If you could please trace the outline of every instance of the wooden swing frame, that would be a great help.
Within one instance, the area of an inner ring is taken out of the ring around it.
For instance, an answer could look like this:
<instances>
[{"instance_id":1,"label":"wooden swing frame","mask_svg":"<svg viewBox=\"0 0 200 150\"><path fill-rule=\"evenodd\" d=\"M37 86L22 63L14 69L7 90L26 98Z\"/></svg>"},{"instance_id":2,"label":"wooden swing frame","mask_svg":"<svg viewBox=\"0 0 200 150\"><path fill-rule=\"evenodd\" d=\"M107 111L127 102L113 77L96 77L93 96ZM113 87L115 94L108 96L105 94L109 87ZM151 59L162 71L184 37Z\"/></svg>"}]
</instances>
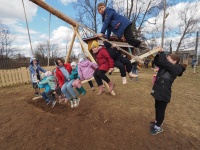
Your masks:
<instances>
[{"instance_id":1,"label":"wooden swing frame","mask_svg":"<svg viewBox=\"0 0 200 150\"><path fill-rule=\"evenodd\" d=\"M46 3L42 0L29 0L32 2L41 7L52 14L56 16L67 23L71 25L71 27L73 30L74 31L70 45L68 49L68 52L66 57L65 62L68 62L71 54L74 42L76 37L77 37L79 41L83 52L87 54L87 55L91 61L96 63L96 62L90 53L85 42L82 39L80 34L78 30L79 27L81 27L94 34L95 35L97 35L94 31L87 27L83 25L72 19L63 13L55 9L51 6ZM156 48L140 56L134 56L123 49L119 47L117 47L118 49L122 51L128 55L130 55L132 59L131 60L132 63L136 61L140 61L140 60L157 52L161 49L160 48ZM94 77L90 78L92 79L82 81L81 83L84 83L94 79ZM109 88L108 84L105 81L104 84L107 87L105 88ZM101 37L99 38L103 41L107 40L105 38ZM112 91L111 94L114 95L115 95L114 91ZM108 42L110 43L109 40Z\"/></svg>"}]
</instances>

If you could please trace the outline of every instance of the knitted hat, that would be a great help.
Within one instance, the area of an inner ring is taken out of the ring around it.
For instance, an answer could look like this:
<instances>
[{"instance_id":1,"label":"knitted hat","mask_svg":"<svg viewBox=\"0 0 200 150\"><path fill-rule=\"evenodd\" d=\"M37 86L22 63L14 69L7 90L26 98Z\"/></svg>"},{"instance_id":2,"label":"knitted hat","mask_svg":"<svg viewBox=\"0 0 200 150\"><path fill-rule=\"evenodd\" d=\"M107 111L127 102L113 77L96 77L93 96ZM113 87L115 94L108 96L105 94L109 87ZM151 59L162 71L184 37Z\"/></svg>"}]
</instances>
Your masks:
<instances>
[{"instance_id":1,"label":"knitted hat","mask_svg":"<svg viewBox=\"0 0 200 150\"><path fill-rule=\"evenodd\" d=\"M103 42L103 43L106 48L109 48L113 45L109 43L110 42L104 41Z\"/></svg>"},{"instance_id":2,"label":"knitted hat","mask_svg":"<svg viewBox=\"0 0 200 150\"><path fill-rule=\"evenodd\" d=\"M91 48L93 49L94 48L98 48L99 47L99 43L98 42L94 40L92 43Z\"/></svg>"},{"instance_id":3,"label":"knitted hat","mask_svg":"<svg viewBox=\"0 0 200 150\"><path fill-rule=\"evenodd\" d=\"M78 65L75 63L77 62L72 62L71 65L71 67L74 66Z\"/></svg>"},{"instance_id":4,"label":"knitted hat","mask_svg":"<svg viewBox=\"0 0 200 150\"><path fill-rule=\"evenodd\" d=\"M52 72L50 71L46 71L45 74L46 78L47 77L52 75Z\"/></svg>"}]
</instances>

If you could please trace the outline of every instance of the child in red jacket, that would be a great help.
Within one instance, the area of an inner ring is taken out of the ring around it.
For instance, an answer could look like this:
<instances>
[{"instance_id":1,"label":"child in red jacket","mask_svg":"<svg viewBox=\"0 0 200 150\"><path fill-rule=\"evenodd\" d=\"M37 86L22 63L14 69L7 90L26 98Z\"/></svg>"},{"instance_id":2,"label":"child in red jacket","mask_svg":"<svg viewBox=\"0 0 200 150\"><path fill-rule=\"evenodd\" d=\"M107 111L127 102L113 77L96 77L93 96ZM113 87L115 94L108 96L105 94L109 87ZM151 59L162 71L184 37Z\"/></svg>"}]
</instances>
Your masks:
<instances>
[{"instance_id":1,"label":"child in red jacket","mask_svg":"<svg viewBox=\"0 0 200 150\"><path fill-rule=\"evenodd\" d=\"M92 50L96 57L96 60L99 66L95 71L94 74L95 81L96 81L99 87L99 91L97 95L98 95L102 94L103 90L103 84L102 80L106 81L108 83L109 87L109 91L110 93L113 89L115 85L114 83L110 81L110 80L106 75L106 73L107 71L112 72L114 69L114 61L110 56L106 49L104 47L100 46L99 45L97 41L93 41L92 44Z\"/></svg>"}]
</instances>

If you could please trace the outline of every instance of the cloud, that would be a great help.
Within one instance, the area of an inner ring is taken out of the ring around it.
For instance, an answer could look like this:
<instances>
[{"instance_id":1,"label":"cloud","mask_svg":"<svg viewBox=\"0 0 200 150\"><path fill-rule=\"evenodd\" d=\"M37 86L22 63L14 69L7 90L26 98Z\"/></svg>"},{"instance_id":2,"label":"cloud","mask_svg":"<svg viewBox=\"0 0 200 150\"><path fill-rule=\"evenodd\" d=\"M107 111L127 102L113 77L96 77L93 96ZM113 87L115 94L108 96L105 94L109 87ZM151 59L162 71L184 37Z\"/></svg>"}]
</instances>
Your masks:
<instances>
[{"instance_id":1,"label":"cloud","mask_svg":"<svg viewBox=\"0 0 200 150\"><path fill-rule=\"evenodd\" d=\"M52 35L52 40L55 41L59 42L70 41L72 37L73 33L73 30L68 28L64 26L61 26L57 28L58 29L53 30Z\"/></svg>"},{"instance_id":2,"label":"cloud","mask_svg":"<svg viewBox=\"0 0 200 150\"><path fill-rule=\"evenodd\" d=\"M60 0L62 4L67 5L70 3L75 2L77 2L77 0Z\"/></svg>"},{"instance_id":3,"label":"cloud","mask_svg":"<svg viewBox=\"0 0 200 150\"><path fill-rule=\"evenodd\" d=\"M200 6L200 2L196 3L189 3L185 2L187 3L180 3L176 5L170 7L165 11L170 14L168 16L166 19L165 26L165 31L170 31L170 30L178 28L180 25L184 25L184 20L180 17L183 13L187 12L187 18L191 18L190 17L194 19L198 19L200 15L200 9L196 9L195 11L194 6L196 5ZM157 17L150 18L148 21L150 22L154 22L154 20L157 20L157 24L156 26L152 24L145 23L145 31L150 32L152 32L158 29L158 31L160 31L162 30L163 18L163 11L161 11Z\"/></svg>"},{"instance_id":4,"label":"cloud","mask_svg":"<svg viewBox=\"0 0 200 150\"><path fill-rule=\"evenodd\" d=\"M127 5L129 10L130 10L131 2L130 0L126 1L128 0L116 0L114 1L113 2L113 7L116 11L121 10L123 10L123 14L127 14ZM142 0L135 2L134 0L133 3L132 14L137 13L138 13L139 10L142 14L143 13L145 12L147 7L149 4L149 0L148 1L146 0ZM151 2L151 3L149 7L150 8L158 5L162 0L154 0L152 1ZM128 6L127 4L128 1Z\"/></svg>"},{"instance_id":5,"label":"cloud","mask_svg":"<svg viewBox=\"0 0 200 150\"><path fill-rule=\"evenodd\" d=\"M12 2L8 0L0 0L1 5L0 6L0 19L4 20L4 19L8 18L14 20L18 20L25 21L24 11L23 8L22 1L20 0L12 0ZM26 14L29 22L30 20L31 22L32 18L36 15L37 10L37 6L28 0L24 0L25 10L26 8Z\"/></svg>"}]
</instances>

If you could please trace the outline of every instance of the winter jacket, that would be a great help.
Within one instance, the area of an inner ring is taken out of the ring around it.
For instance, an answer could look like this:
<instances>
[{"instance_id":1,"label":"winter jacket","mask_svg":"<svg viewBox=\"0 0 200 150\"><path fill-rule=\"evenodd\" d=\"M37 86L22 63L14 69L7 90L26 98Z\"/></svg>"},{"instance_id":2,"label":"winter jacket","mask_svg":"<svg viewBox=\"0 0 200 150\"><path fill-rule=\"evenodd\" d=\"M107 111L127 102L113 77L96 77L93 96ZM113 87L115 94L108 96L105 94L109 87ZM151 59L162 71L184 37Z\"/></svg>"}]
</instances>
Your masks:
<instances>
[{"instance_id":1,"label":"winter jacket","mask_svg":"<svg viewBox=\"0 0 200 150\"><path fill-rule=\"evenodd\" d=\"M105 34L106 30L107 30L106 38L108 39L110 36L111 32L112 32L116 35L117 35L118 38L121 38L124 33L124 31L128 26L132 24L130 20L129 20L123 16L118 14L114 9L107 7L105 10L104 14L102 14L102 18L103 26L101 30L101 33Z\"/></svg>"},{"instance_id":2,"label":"winter jacket","mask_svg":"<svg viewBox=\"0 0 200 150\"><path fill-rule=\"evenodd\" d=\"M181 76L183 71L181 66L178 64L173 64L168 61L166 56L163 51L159 55L158 53L154 59L155 65L160 68L159 69L158 73L156 77L156 80L152 89L151 95L157 100L160 101L170 102L171 96L171 90L172 84L176 78L177 76Z\"/></svg>"},{"instance_id":3,"label":"winter jacket","mask_svg":"<svg viewBox=\"0 0 200 150\"><path fill-rule=\"evenodd\" d=\"M56 72L56 76L58 80L60 88L61 86L62 88L63 83L64 85L65 79L65 78L62 72L58 66L57 65ZM69 72L70 75L72 70L72 69L69 63L65 63L67 64L64 64L65 69Z\"/></svg>"},{"instance_id":4,"label":"winter jacket","mask_svg":"<svg viewBox=\"0 0 200 150\"><path fill-rule=\"evenodd\" d=\"M96 54L96 59L99 66L99 68L97 69L107 71L111 68L114 68L114 61L110 56L107 50L103 47L99 47L99 50Z\"/></svg>"},{"instance_id":5,"label":"winter jacket","mask_svg":"<svg viewBox=\"0 0 200 150\"><path fill-rule=\"evenodd\" d=\"M36 68L34 68L33 62L33 58L31 58L30 61L29 72L30 70L30 78L32 83L36 83L37 81L36 82L37 79L40 80L40 71L44 73L47 71L43 69L39 64L39 60L35 60L37 61ZM35 78L36 72L37 74L37 78Z\"/></svg>"},{"instance_id":6,"label":"winter jacket","mask_svg":"<svg viewBox=\"0 0 200 150\"><path fill-rule=\"evenodd\" d=\"M98 66L97 64L92 62L87 59L84 60L78 63L78 74L81 80L86 80L92 78L94 73L95 69L99 67Z\"/></svg>"},{"instance_id":7,"label":"winter jacket","mask_svg":"<svg viewBox=\"0 0 200 150\"><path fill-rule=\"evenodd\" d=\"M44 84L48 84L49 85L51 90L55 90L56 88L55 78L54 75L50 75L52 76L48 76L46 79L39 82L40 85Z\"/></svg>"},{"instance_id":8,"label":"winter jacket","mask_svg":"<svg viewBox=\"0 0 200 150\"><path fill-rule=\"evenodd\" d=\"M103 42L103 43L109 54L114 61L119 60L120 60L121 52L122 51L119 51L116 47L112 47L112 44L106 41Z\"/></svg>"},{"instance_id":9,"label":"winter jacket","mask_svg":"<svg viewBox=\"0 0 200 150\"><path fill-rule=\"evenodd\" d=\"M44 84L38 84L39 89L40 88L44 88L46 90L44 92L46 93L51 89L49 85L48 84L48 83ZM41 82L44 82L42 81L46 80L47 77L44 77Z\"/></svg>"},{"instance_id":10,"label":"winter jacket","mask_svg":"<svg viewBox=\"0 0 200 150\"><path fill-rule=\"evenodd\" d=\"M78 74L78 67L77 65L75 69L72 69L72 71L69 77L71 79L69 80L80 78Z\"/></svg>"}]
</instances>

